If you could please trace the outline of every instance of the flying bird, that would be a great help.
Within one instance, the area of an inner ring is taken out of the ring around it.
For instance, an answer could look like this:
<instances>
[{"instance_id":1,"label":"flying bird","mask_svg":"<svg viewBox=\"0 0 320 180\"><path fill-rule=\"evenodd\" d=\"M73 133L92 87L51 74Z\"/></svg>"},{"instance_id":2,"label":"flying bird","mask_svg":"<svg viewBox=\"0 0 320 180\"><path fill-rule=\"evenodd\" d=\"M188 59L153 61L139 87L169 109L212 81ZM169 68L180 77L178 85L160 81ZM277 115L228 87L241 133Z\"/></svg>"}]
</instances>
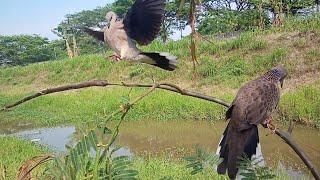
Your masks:
<instances>
[{"instance_id":1,"label":"flying bird","mask_svg":"<svg viewBox=\"0 0 320 180\"><path fill-rule=\"evenodd\" d=\"M241 87L231 105L226 113L226 119L230 119L218 146L217 153L224 160L218 165L217 170L219 174L225 174L227 170L230 179L235 179L238 172L237 164L239 163L238 158L244 155L252 160L252 157L256 156L259 150L261 151L259 142L258 125L260 124L264 127L275 131L275 127L271 123L272 117L271 119L272 112L276 109L280 99L280 92L278 82L283 87L283 82L287 75L287 70L282 67L275 67L260 77L247 83Z\"/></svg>"},{"instance_id":2,"label":"flying bird","mask_svg":"<svg viewBox=\"0 0 320 180\"><path fill-rule=\"evenodd\" d=\"M176 57L165 52L142 52L137 48L136 43L140 45L146 45L152 42L156 38L162 24L165 8L164 0L136 0L131 8L127 12L124 19L118 19L118 17L115 13L111 11L106 14L107 26L103 28L103 31L99 31L86 27L83 30L90 35L99 40L107 43L115 53L115 56L117 60L123 59L145 63L149 64L171 71L175 69L177 64L177 59Z\"/></svg>"}]
</instances>

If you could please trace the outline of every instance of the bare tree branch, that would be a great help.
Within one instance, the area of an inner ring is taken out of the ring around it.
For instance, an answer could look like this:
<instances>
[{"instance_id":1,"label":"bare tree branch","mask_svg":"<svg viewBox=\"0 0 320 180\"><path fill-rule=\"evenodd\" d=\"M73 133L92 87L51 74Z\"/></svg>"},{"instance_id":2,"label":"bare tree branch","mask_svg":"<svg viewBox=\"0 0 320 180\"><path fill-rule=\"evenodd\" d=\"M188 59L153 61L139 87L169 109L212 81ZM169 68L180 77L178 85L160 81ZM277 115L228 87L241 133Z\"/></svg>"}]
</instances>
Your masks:
<instances>
[{"instance_id":1,"label":"bare tree branch","mask_svg":"<svg viewBox=\"0 0 320 180\"><path fill-rule=\"evenodd\" d=\"M302 160L304 163L308 168L309 169L316 180L320 180L320 175L315 166L314 166L309 158L301 148L295 142L292 138L292 136L287 132L277 129L275 133L285 141L296 153Z\"/></svg>"},{"instance_id":2,"label":"bare tree branch","mask_svg":"<svg viewBox=\"0 0 320 180\"><path fill-rule=\"evenodd\" d=\"M46 89L26 97L12 104L7 105L0 110L1 111L9 110L10 109L21 104L41 96L58 92L66 91L70 90L79 89L97 86L99 87L114 86L136 87L151 87L154 85L148 84L132 84L121 82L123 83L108 83L108 81L104 80L93 80L89 81L80 83L62 86L51 88ZM183 95L194 97L213 102L217 103L224 106L228 107L229 105L228 103L220 99L195 92L190 91L182 89L179 87L175 85L167 83L163 83L156 87L157 88L174 92L179 93Z\"/></svg>"},{"instance_id":3,"label":"bare tree branch","mask_svg":"<svg viewBox=\"0 0 320 180\"><path fill-rule=\"evenodd\" d=\"M182 95L189 96L197 98L216 103L225 107L229 107L229 103L225 101L218 98L187 90L183 89L176 85L168 83L164 83L156 85L152 84L132 84L123 82L121 83L109 83L105 80L92 80L86 82L75 84L68 85L64 86L60 86L55 88L51 88L47 89L26 97L12 104L8 105L1 109L3 111L14 107L33 99L41 96L53 93L58 92L76 89L86 88L96 86L104 87L109 86L137 87L147 87L151 88L150 93L156 88L178 93ZM296 153L302 160L311 172L316 180L320 180L320 175L313 164L309 158L299 146L295 142L292 138L290 134L281 130L276 129L275 133L287 143Z\"/></svg>"},{"instance_id":4,"label":"bare tree branch","mask_svg":"<svg viewBox=\"0 0 320 180\"><path fill-rule=\"evenodd\" d=\"M52 88L46 89L31 95L24 98L12 104L7 105L0 110L1 111L3 111L19 105L26 102L38 97L45 95L50 94L57 92L60 92L70 90L85 88L95 86L107 86L108 84L108 82L103 80L93 80L91 81L84 82L82 83L74 84Z\"/></svg>"}]
</instances>

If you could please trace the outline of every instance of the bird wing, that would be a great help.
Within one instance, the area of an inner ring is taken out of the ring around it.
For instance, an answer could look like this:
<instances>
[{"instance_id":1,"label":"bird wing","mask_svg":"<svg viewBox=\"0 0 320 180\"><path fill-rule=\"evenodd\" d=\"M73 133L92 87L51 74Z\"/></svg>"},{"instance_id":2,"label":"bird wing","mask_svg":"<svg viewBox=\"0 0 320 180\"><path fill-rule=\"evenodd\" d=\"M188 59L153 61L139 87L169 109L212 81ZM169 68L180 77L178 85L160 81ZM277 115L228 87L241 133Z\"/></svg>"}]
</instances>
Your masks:
<instances>
[{"instance_id":1,"label":"bird wing","mask_svg":"<svg viewBox=\"0 0 320 180\"><path fill-rule=\"evenodd\" d=\"M279 99L277 96L278 90L276 84L274 84L259 80L251 82L245 86L239 91L237 99L238 101L237 106L242 106L244 111L244 119L240 123L240 130L242 125L246 124L257 125L261 123L269 116L270 116L272 112L278 103Z\"/></svg>"},{"instance_id":2,"label":"bird wing","mask_svg":"<svg viewBox=\"0 0 320 180\"><path fill-rule=\"evenodd\" d=\"M86 27L84 27L83 30L85 32L91 36L92 36L96 39L103 42L105 41L104 38L104 32L102 31L94 30L90 28Z\"/></svg>"},{"instance_id":3,"label":"bird wing","mask_svg":"<svg viewBox=\"0 0 320 180\"><path fill-rule=\"evenodd\" d=\"M128 11L123 21L124 25L124 29L130 38L135 40L138 44L142 45L146 45L155 39L160 29L165 11L164 8L165 7L164 0L136 0L132 7Z\"/></svg>"}]
</instances>

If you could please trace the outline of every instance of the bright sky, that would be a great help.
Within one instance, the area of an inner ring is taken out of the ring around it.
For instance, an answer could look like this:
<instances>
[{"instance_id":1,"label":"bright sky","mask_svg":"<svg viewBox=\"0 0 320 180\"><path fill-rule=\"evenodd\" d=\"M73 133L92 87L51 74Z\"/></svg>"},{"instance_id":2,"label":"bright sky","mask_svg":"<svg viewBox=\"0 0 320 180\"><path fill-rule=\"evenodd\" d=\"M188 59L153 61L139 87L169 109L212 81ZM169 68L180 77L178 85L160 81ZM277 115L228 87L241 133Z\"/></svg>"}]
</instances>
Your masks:
<instances>
[{"instance_id":1,"label":"bright sky","mask_svg":"<svg viewBox=\"0 0 320 180\"><path fill-rule=\"evenodd\" d=\"M65 15L77 12L84 10L90 10L95 8L99 6L103 6L109 3L113 3L113 0L0 0L0 35L27 34L38 34L42 36L47 37L50 39L56 39L57 37L50 31L55 27L62 21Z\"/></svg>"},{"instance_id":2,"label":"bright sky","mask_svg":"<svg viewBox=\"0 0 320 180\"><path fill-rule=\"evenodd\" d=\"M111 3L115 0L0 0L0 35L6 35L29 34L37 34L48 38L52 40L59 38L50 31L54 28L64 19L65 14L70 14L84 10L89 10L94 9L99 6L103 6ZM170 37L174 39L179 39L181 34L177 31ZM190 33L190 28L188 27L183 31L183 35L186 35Z\"/></svg>"}]
</instances>

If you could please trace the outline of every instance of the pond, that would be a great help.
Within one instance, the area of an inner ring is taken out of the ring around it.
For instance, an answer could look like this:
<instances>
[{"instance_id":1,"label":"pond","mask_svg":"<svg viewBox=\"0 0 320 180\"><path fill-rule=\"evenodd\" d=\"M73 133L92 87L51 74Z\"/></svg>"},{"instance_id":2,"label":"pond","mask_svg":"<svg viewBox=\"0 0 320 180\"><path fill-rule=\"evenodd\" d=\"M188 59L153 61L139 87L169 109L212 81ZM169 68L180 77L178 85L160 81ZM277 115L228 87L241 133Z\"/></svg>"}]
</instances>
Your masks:
<instances>
[{"instance_id":1,"label":"pond","mask_svg":"<svg viewBox=\"0 0 320 180\"><path fill-rule=\"evenodd\" d=\"M142 120L138 121L124 122L120 129L120 134L116 144L123 146L118 153L119 155L140 156L164 156L175 159L190 155L194 152L196 146L198 145L212 152L215 152L220 137L226 126L227 122L222 121L214 122L185 120L181 121L152 121ZM35 128L30 124L4 125L0 129L0 134L13 135L46 145L56 151L65 151L65 144L71 144L76 141L77 133L77 128L72 126L66 127L40 128ZM270 134L269 130L260 127L260 135L262 150L267 163L270 166L276 167L280 164L284 165L289 174L296 179L309 173L305 166L298 156L291 150L289 146L282 141L278 136ZM292 135L295 140L304 150L309 156L318 169L320 169L320 131L314 129L302 127L295 127L293 131Z\"/></svg>"}]
</instances>

